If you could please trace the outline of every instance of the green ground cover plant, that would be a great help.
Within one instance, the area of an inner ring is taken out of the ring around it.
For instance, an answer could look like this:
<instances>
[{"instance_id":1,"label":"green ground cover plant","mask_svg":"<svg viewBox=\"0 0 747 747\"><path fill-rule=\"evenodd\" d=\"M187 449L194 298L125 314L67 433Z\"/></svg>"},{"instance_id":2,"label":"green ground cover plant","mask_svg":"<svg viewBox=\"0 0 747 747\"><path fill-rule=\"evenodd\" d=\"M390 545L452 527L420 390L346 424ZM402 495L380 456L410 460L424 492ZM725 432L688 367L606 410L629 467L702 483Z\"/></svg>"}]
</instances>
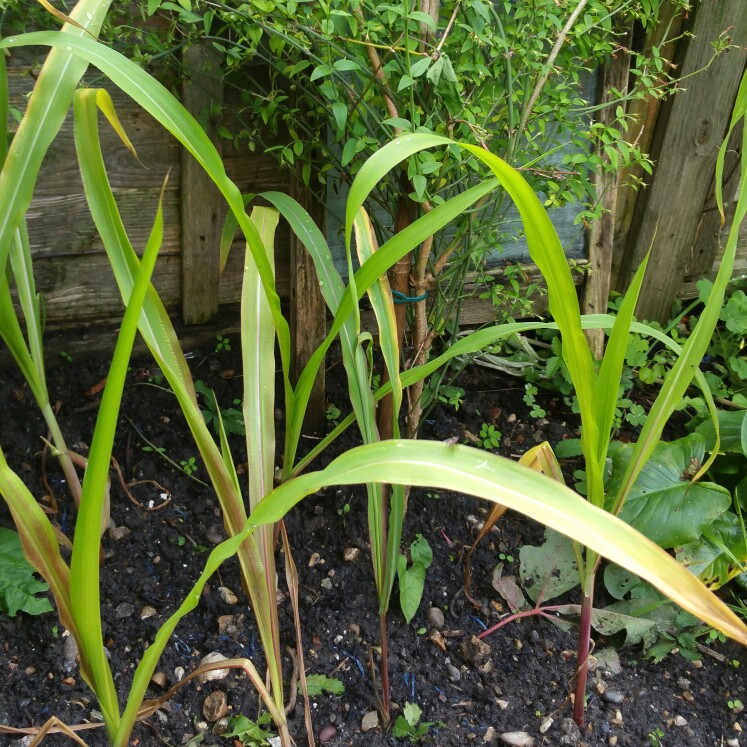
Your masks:
<instances>
[{"instance_id":1,"label":"green ground cover plant","mask_svg":"<svg viewBox=\"0 0 747 747\"><path fill-rule=\"evenodd\" d=\"M50 586L61 622L78 643L81 675L97 697L111 745L126 745L136 721L154 711L161 701L145 701L146 690L164 647L181 619L195 607L206 583L223 561L237 554L262 640L269 685L250 658L225 661L190 672L185 683L207 668L241 667L255 688L285 747L293 743L287 725L278 634L275 557L280 541L286 556L286 582L293 599L297 594L297 578L281 518L299 501L328 486L366 484L375 576L383 632L399 554L406 484L470 493L542 520L587 548L583 609L591 610L590 587L601 554L643 578L702 620L747 644L747 626L677 561L604 508L599 492L608 432L618 390L610 385L622 357L617 344L597 380L581 327L611 327L613 340L627 333L641 272L617 321L605 316L582 320L562 247L541 203L523 176L495 155L480 147L421 132L397 138L365 161L352 184L346 210L345 235L350 275L345 287L332 266L324 240L308 214L282 194L264 195L274 207L251 207L226 175L221 159L206 134L166 88L124 56L91 38L109 3L80 0L61 32L26 33L1 40L0 49L32 45L51 47L22 123L13 139L0 178L0 260L7 261L13 237L28 208L38 171L47 149L72 103L75 117L77 153L89 207L105 245L126 308L96 424L77 517L70 564L62 558L52 522L0 452L0 490L14 518L28 560ZM532 255L549 281L551 312L563 335L563 355L580 397L590 493L588 501L544 475L492 454L456 444L381 438L375 421L377 400L393 394L395 422L403 387L422 380L455 355L473 353L511 334L547 326L543 322L508 323L464 337L439 358L401 372L390 290L384 276L388 268L500 185L510 194L522 216ZM154 206L153 231L140 258L131 245L111 191L98 138L99 109L123 136L108 94L99 89L75 89L90 62L170 131L206 170L221 191L246 242L241 319L244 391L242 405L249 465L248 495L242 494L224 428L214 438L199 407L193 381L167 313L149 281L164 231L160 203ZM130 689L120 693L104 652L99 579L100 534L106 506L110 458L133 341L139 330L179 403L222 508L228 539L212 550L190 594L157 633L135 669ZM433 148L462 149L486 164L492 175L418 218L379 246L363 203L393 165ZM290 381L290 337L275 287L273 265L274 231L281 211L312 254L335 316L329 334L294 385ZM340 337L353 413L305 459L296 458L304 414L316 373L331 342ZM689 382L706 327L718 314L722 289L718 281L697 329L686 345L660 405L646 422L651 424L627 480L631 484L657 443L667 408ZM381 349L389 379L373 393L369 337L361 332L358 301L367 293L377 313ZM314 472L307 466L343 428L357 420L363 442ZM274 428L276 348L279 356L286 427L279 484L275 485L276 445ZM381 710L387 710L386 661L382 654ZM351 254L355 234L361 266L354 273ZM299 646L299 672L305 671Z\"/></svg>"}]
</instances>

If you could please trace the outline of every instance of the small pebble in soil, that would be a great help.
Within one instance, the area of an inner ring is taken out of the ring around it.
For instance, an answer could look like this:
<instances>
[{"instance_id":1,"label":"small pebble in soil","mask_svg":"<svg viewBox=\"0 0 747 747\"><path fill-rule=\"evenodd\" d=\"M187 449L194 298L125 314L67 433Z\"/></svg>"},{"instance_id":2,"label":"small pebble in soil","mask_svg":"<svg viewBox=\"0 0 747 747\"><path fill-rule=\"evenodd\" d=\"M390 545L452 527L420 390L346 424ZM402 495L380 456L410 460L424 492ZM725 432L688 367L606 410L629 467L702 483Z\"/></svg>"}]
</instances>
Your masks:
<instances>
[{"instance_id":1,"label":"small pebble in soil","mask_svg":"<svg viewBox=\"0 0 747 747\"><path fill-rule=\"evenodd\" d=\"M506 732L501 734L500 737L501 741L505 744L514 747L532 747L535 743L534 738L526 732Z\"/></svg>"},{"instance_id":2,"label":"small pebble in soil","mask_svg":"<svg viewBox=\"0 0 747 747\"><path fill-rule=\"evenodd\" d=\"M361 631L360 627L357 623L352 623L348 626L348 630L350 635L356 638L360 637Z\"/></svg>"},{"instance_id":3,"label":"small pebble in soil","mask_svg":"<svg viewBox=\"0 0 747 747\"><path fill-rule=\"evenodd\" d=\"M206 537L208 541L212 544L218 544L225 539L225 534L220 529L214 528L210 528L206 533Z\"/></svg>"},{"instance_id":4,"label":"small pebble in soil","mask_svg":"<svg viewBox=\"0 0 747 747\"><path fill-rule=\"evenodd\" d=\"M498 699L496 700L496 704L501 710L505 710L508 708L509 704L510 703L506 700L502 699Z\"/></svg>"},{"instance_id":5,"label":"small pebble in soil","mask_svg":"<svg viewBox=\"0 0 747 747\"><path fill-rule=\"evenodd\" d=\"M210 681L215 681L224 679L228 676L229 670L227 669L214 669L198 675L198 680L203 683ZM227 657L218 652L211 652L201 659L200 666L225 661Z\"/></svg>"},{"instance_id":6,"label":"small pebble in soil","mask_svg":"<svg viewBox=\"0 0 747 747\"><path fill-rule=\"evenodd\" d=\"M487 744L495 740L496 732L495 727L489 726L487 729L482 739L482 742Z\"/></svg>"},{"instance_id":7,"label":"small pebble in soil","mask_svg":"<svg viewBox=\"0 0 747 747\"><path fill-rule=\"evenodd\" d=\"M361 731L365 733L373 729L378 727L379 723L378 713L375 711L370 711L363 715L361 726Z\"/></svg>"},{"instance_id":8,"label":"small pebble in soil","mask_svg":"<svg viewBox=\"0 0 747 747\"><path fill-rule=\"evenodd\" d=\"M151 678L151 682L163 689L165 689L167 685L167 675L163 672L158 671L154 673Z\"/></svg>"},{"instance_id":9,"label":"small pebble in soil","mask_svg":"<svg viewBox=\"0 0 747 747\"><path fill-rule=\"evenodd\" d=\"M316 552L311 554L308 563L308 567L312 568L322 562L320 555Z\"/></svg>"},{"instance_id":10,"label":"small pebble in soil","mask_svg":"<svg viewBox=\"0 0 747 747\"><path fill-rule=\"evenodd\" d=\"M78 647L74 638L69 635L65 637L63 647L63 670L66 672L71 672L77 667L78 655Z\"/></svg>"},{"instance_id":11,"label":"small pebble in soil","mask_svg":"<svg viewBox=\"0 0 747 747\"><path fill-rule=\"evenodd\" d=\"M154 616L157 614L156 610L151 606L146 606L142 608L140 615L140 619L144 620Z\"/></svg>"},{"instance_id":12,"label":"small pebble in soil","mask_svg":"<svg viewBox=\"0 0 747 747\"><path fill-rule=\"evenodd\" d=\"M360 553L360 549L356 547L346 547L343 553L343 559L347 562L353 562L359 557Z\"/></svg>"},{"instance_id":13,"label":"small pebble in soil","mask_svg":"<svg viewBox=\"0 0 747 747\"><path fill-rule=\"evenodd\" d=\"M617 705L623 702L625 697L623 693L617 690L605 690L601 696L604 701L608 703Z\"/></svg>"},{"instance_id":14,"label":"small pebble in soil","mask_svg":"<svg viewBox=\"0 0 747 747\"><path fill-rule=\"evenodd\" d=\"M181 682L185 675L185 668L180 666L179 666L174 669L174 680L177 682Z\"/></svg>"},{"instance_id":15,"label":"small pebble in soil","mask_svg":"<svg viewBox=\"0 0 747 747\"><path fill-rule=\"evenodd\" d=\"M558 742L559 747L578 747L581 743L581 731L572 718L565 717L561 723L560 732L561 736Z\"/></svg>"},{"instance_id":16,"label":"small pebble in soil","mask_svg":"<svg viewBox=\"0 0 747 747\"><path fill-rule=\"evenodd\" d=\"M540 734L544 734L547 732L554 722L554 720L550 715L542 721L539 727Z\"/></svg>"},{"instance_id":17,"label":"small pebble in soil","mask_svg":"<svg viewBox=\"0 0 747 747\"><path fill-rule=\"evenodd\" d=\"M224 586L220 586L218 591L219 595L223 602L229 605L236 605L238 601L236 594L229 588Z\"/></svg>"},{"instance_id":18,"label":"small pebble in soil","mask_svg":"<svg viewBox=\"0 0 747 747\"><path fill-rule=\"evenodd\" d=\"M727 739L726 743L727 747L740 747L738 738L729 738L731 739Z\"/></svg>"},{"instance_id":19,"label":"small pebble in soil","mask_svg":"<svg viewBox=\"0 0 747 747\"><path fill-rule=\"evenodd\" d=\"M127 602L123 602L116 607L115 612L115 618L122 619L130 616L134 613L135 609L133 605Z\"/></svg>"},{"instance_id":20,"label":"small pebble in soil","mask_svg":"<svg viewBox=\"0 0 747 747\"><path fill-rule=\"evenodd\" d=\"M337 735L337 731L335 727L331 725L327 725L320 731L319 735L319 739L320 743L325 744L333 740Z\"/></svg>"},{"instance_id":21,"label":"small pebble in soil","mask_svg":"<svg viewBox=\"0 0 747 747\"><path fill-rule=\"evenodd\" d=\"M446 667L449 678L452 682L457 683L461 680L461 674L458 668L453 665L449 663L445 665Z\"/></svg>"},{"instance_id":22,"label":"small pebble in soil","mask_svg":"<svg viewBox=\"0 0 747 747\"><path fill-rule=\"evenodd\" d=\"M117 541L122 539L128 535L131 531L128 527L124 526L120 526L118 527L114 527L109 530L109 535L111 539Z\"/></svg>"},{"instance_id":23,"label":"small pebble in soil","mask_svg":"<svg viewBox=\"0 0 747 747\"><path fill-rule=\"evenodd\" d=\"M327 590L331 590L332 588L332 583L330 579L326 578L321 581L321 587Z\"/></svg>"},{"instance_id":24,"label":"small pebble in soil","mask_svg":"<svg viewBox=\"0 0 747 747\"><path fill-rule=\"evenodd\" d=\"M217 690L209 694L204 701L202 710L204 718L209 722L213 723L224 717L228 710L226 693L221 690Z\"/></svg>"},{"instance_id":25,"label":"small pebble in soil","mask_svg":"<svg viewBox=\"0 0 747 747\"><path fill-rule=\"evenodd\" d=\"M614 717L610 720L612 724L618 726L622 725L623 719L622 712L616 708Z\"/></svg>"},{"instance_id":26,"label":"small pebble in soil","mask_svg":"<svg viewBox=\"0 0 747 747\"><path fill-rule=\"evenodd\" d=\"M218 631L220 635L225 635L235 637L240 634L242 627L242 623L244 619L244 615L223 615L218 618Z\"/></svg>"},{"instance_id":27,"label":"small pebble in soil","mask_svg":"<svg viewBox=\"0 0 747 747\"><path fill-rule=\"evenodd\" d=\"M608 744L612 747L615 747L618 743L618 737L615 735L610 735L607 740Z\"/></svg>"},{"instance_id":28,"label":"small pebble in soil","mask_svg":"<svg viewBox=\"0 0 747 747\"><path fill-rule=\"evenodd\" d=\"M606 675L609 676L620 674L622 670L619 655L614 649L607 647L608 648L601 649L595 654L599 668L605 670Z\"/></svg>"},{"instance_id":29,"label":"small pebble in soil","mask_svg":"<svg viewBox=\"0 0 747 747\"><path fill-rule=\"evenodd\" d=\"M678 715L674 718L674 722L675 726L682 727L687 725L687 721L683 716L679 715Z\"/></svg>"},{"instance_id":30,"label":"small pebble in soil","mask_svg":"<svg viewBox=\"0 0 747 747\"><path fill-rule=\"evenodd\" d=\"M477 667L481 666L487 662L491 654L491 648L489 644L484 641L479 639L475 636L463 641L459 647L459 653L466 661Z\"/></svg>"},{"instance_id":31,"label":"small pebble in soil","mask_svg":"<svg viewBox=\"0 0 747 747\"><path fill-rule=\"evenodd\" d=\"M432 607L427 610L425 618L428 626L439 630L443 628L445 623L444 613L438 607Z\"/></svg>"},{"instance_id":32,"label":"small pebble in soil","mask_svg":"<svg viewBox=\"0 0 747 747\"><path fill-rule=\"evenodd\" d=\"M214 735L220 736L224 734L228 730L229 726L229 719L226 717L222 717L221 719L217 720L213 727L212 731Z\"/></svg>"}]
</instances>

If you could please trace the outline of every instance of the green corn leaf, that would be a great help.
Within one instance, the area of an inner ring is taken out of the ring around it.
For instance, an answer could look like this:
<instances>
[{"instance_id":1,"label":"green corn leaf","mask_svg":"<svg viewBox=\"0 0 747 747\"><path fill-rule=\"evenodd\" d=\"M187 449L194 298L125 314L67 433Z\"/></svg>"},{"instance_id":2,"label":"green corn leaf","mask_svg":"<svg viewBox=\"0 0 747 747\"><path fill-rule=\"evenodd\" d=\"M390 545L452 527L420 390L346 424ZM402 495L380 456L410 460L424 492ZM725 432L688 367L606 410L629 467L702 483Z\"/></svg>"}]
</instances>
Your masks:
<instances>
[{"instance_id":1,"label":"green corn leaf","mask_svg":"<svg viewBox=\"0 0 747 747\"><path fill-rule=\"evenodd\" d=\"M74 91L88 66L86 62L73 54L67 45L87 33L98 34L109 7L111 0L80 0L69 16L88 31L66 24L61 32L51 32L59 35L59 48L51 51L42 67L27 106L26 113L9 147L0 178L0 203L3 207L0 213L0 271L4 271L11 240L30 204L40 168L47 151L63 123L71 104ZM11 46L21 37L11 37L0 42L0 46ZM7 120L7 115L3 120L3 129Z\"/></svg>"},{"instance_id":2,"label":"green corn leaf","mask_svg":"<svg viewBox=\"0 0 747 747\"><path fill-rule=\"evenodd\" d=\"M648 259L648 254L639 267L619 309L606 346L599 372L597 388L596 409L595 415L598 425L598 442L595 456L599 469L603 470L619 396L620 383L633 316L644 277ZM604 495L599 496L603 501Z\"/></svg>"},{"instance_id":3,"label":"green corn leaf","mask_svg":"<svg viewBox=\"0 0 747 747\"><path fill-rule=\"evenodd\" d=\"M568 536L649 582L690 613L741 642L747 644L747 626L720 600L666 552L613 515L592 505L565 486L536 472L504 458L465 446L413 441L385 441L355 448L338 457L324 470L305 474L278 487L250 516L250 523L263 524L277 521L302 498L325 487L386 481L391 484L404 484L453 490L487 499L534 518L540 517L545 525Z\"/></svg>"},{"instance_id":4,"label":"green corn leaf","mask_svg":"<svg viewBox=\"0 0 747 747\"><path fill-rule=\"evenodd\" d=\"M246 511L240 494L236 492L235 476L226 466L222 454L211 436L198 405L192 379L170 319L155 290L148 286L138 328L175 394L210 476L220 503L227 531L231 536L240 531L246 521ZM129 241L114 199L103 162L96 119L96 94L91 91L79 91L75 100L76 145L89 207L103 241L124 302L128 302L140 263ZM264 569L256 541L252 538L239 550L239 559L257 620L263 645L267 653L274 650L273 624L266 614L268 594ZM270 667L275 679L273 689L276 694L283 692L277 677L279 665ZM251 227L251 231L256 243L261 241L254 226L244 212L242 199L241 211ZM263 261L267 267L267 258L263 253Z\"/></svg>"},{"instance_id":5,"label":"green corn leaf","mask_svg":"<svg viewBox=\"0 0 747 747\"><path fill-rule=\"evenodd\" d=\"M70 586L71 608L78 627L80 649L85 651L91 668L94 692L97 694L110 737L118 730L120 715L112 673L104 653L100 608L99 568L100 546L100 532L107 491L108 473L121 400L140 314L163 237L162 189L155 219L124 315L103 394L90 451L76 524L70 571Z\"/></svg>"},{"instance_id":6,"label":"green corn leaf","mask_svg":"<svg viewBox=\"0 0 747 747\"><path fill-rule=\"evenodd\" d=\"M70 603L69 578L69 568L61 556L58 542L50 521L33 495L8 464L1 448L0 450L0 491L8 507L21 540L26 558L48 584L54 596L60 621L76 640L80 640L80 636ZM87 683L92 684L93 680L86 652L80 650L80 667L81 675Z\"/></svg>"},{"instance_id":7,"label":"green corn leaf","mask_svg":"<svg viewBox=\"0 0 747 747\"><path fill-rule=\"evenodd\" d=\"M311 256L319 279L321 292L331 313L337 316L346 293L344 284L335 267L326 241L311 217L298 203L282 193L268 192L261 195L278 209ZM339 333L344 365L347 375L349 395L354 414L358 422L365 443L378 439L375 421L375 406L368 382L368 373L365 356L358 342L358 331L352 314L343 319L340 313ZM284 458L286 475L290 474L301 433L303 419L311 389L301 382L313 382L316 377L319 365L323 359L317 350L304 371L296 388L295 409L290 415L286 436L286 444Z\"/></svg>"},{"instance_id":8,"label":"green corn leaf","mask_svg":"<svg viewBox=\"0 0 747 747\"><path fill-rule=\"evenodd\" d=\"M246 214L242 194L226 174L222 160L215 147L199 124L169 91L135 63L108 47L85 37L77 37L59 32L32 32L0 41L0 49L32 45L52 46L94 65L125 93L140 105L164 127L172 133L203 167L222 193L235 216L253 254L267 296L276 329L285 378L286 398L292 397L292 389L287 373L290 369L290 336L287 322L283 316L272 273L255 228ZM0 224L0 239L3 230Z\"/></svg>"},{"instance_id":9,"label":"green corn leaf","mask_svg":"<svg viewBox=\"0 0 747 747\"><path fill-rule=\"evenodd\" d=\"M313 354L299 378L296 387L296 397L301 401L307 401L318 369L328 349L356 307L357 302L372 284L402 257L449 222L472 206L480 199L498 186L497 180L487 180L464 192L421 217L387 241L378 250L355 274L355 295L350 287L341 299L336 314L326 338ZM297 412L293 414L296 420L302 419L302 412ZM300 424L294 424L293 429L300 428Z\"/></svg>"},{"instance_id":10,"label":"green corn leaf","mask_svg":"<svg viewBox=\"0 0 747 747\"><path fill-rule=\"evenodd\" d=\"M387 276L382 274L367 290L376 317L379 333L379 343L387 372L392 393L393 436L399 438L399 418L403 396L400 378L400 361L399 338L391 290ZM393 484L389 503L388 536L372 543L374 548L374 564L378 567L377 586L379 593L379 611L382 616L387 612L395 577L397 573L405 507L404 486ZM354 223L357 250L361 266L378 252L372 224L365 210L361 207ZM386 506L374 503L371 507L382 506L379 510L382 516L375 516L376 530L383 532ZM371 416L376 414L372 406ZM377 495L375 500L380 500L381 496Z\"/></svg>"},{"instance_id":11,"label":"green corn leaf","mask_svg":"<svg viewBox=\"0 0 747 747\"><path fill-rule=\"evenodd\" d=\"M705 306L692 333L686 342L675 364L666 377L660 393L651 409L640 435L624 479L617 494L614 506L615 512L620 511L635 481L659 442L664 426L684 395L711 341L713 332L718 322L728 283L733 273L740 226L747 213L747 190L741 189L738 198L734 216L718 273ZM723 162L729 137L732 131L747 114L747 72L741 83L728 132L719 151L716 169L716 191L719 208L723 214L722 186ZM743 152L741 163L741 184L747 183L747 159ZM710 460L718 453L718 418L711 412L716 430L716 446ZM747 126L743 134L743 144L747 145ZM709 460L701 469L701 474L708 468Z\"/></svg>"},{"instance_id":12,"label":"green corn leaf","mask_svg":"<svg viewBox=\"0 0 747 747\"><path fill-rule=\"evenodd\" d=\"M521 216L531 257L542 273L548 285L549 309L561 332L563 343L563 357L570 373L579 402L582 420L582 436L585 454L595 455L598 441L598 427L594 418L596 381L590 349L581 329L580 314L577 294L566 258L556 232L546 212L533 190L519 173L500 158L480 147L425 133L414 133L401 136L377 151L361 168L351 186L346 210L345 237L349 245L355 214L375 186L394 166L415 153L428 148L441 146L456 147L469 151L486 164L512 199ZM595 495L602 495L602 472L593 458L587 464L587 478Z\"/></svg>"},{"instance_id":13,"label":"green corn leaf","mask_svg":"<svg viewBox=\"0 0 747 747\"><path fill-rule=\"evenodd\" d=\"M252 253L247 245L242 286L241 313L242 363L243 377L243 411L249 469L248 488L250 508L256 507L273 488L275 460L275 333L271 312ZM254 599L260 598L261 619L259 623L267 637L263 640L274 685L273 690L278 708L283 708L282 671L281 666L276 594L276 579L273 526L269 525L259 529L255 537L263 575L254 592ZM274 269L274 236L279 217L275 208L255 207L250 216L256 228L270 267Z\"/></svg>"}]
</instances>

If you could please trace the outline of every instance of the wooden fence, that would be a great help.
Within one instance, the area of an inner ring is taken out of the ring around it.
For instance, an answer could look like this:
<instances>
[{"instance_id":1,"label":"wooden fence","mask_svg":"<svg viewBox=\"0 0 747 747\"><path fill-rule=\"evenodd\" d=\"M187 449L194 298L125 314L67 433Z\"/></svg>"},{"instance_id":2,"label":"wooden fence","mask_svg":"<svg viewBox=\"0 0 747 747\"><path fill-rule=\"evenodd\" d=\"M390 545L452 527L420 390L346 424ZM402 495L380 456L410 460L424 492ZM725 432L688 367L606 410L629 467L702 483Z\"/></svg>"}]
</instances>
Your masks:
<instances>
[{"instance_id":1,"label":"wooden fence","mask_svg":"<svg viewBox=\"0 0 747 747\"><path fill-rule=\"evenodd\" d=\"M587 311L603 311L610 288L622 290L657 234L639 317L665 319L676 296L693 297L695 280L714 273L719 255L720 227L714 205L712 176L717 148L723 137L744 66L747 46L747 2L743 0L704 0L688 18L675 20L695 36L680 41L675 57L685 90L660 107L658 102L634 102L641 128L627 137L649 144L657 165L649 188L638 193L613 189L615 185L601 180L596 187L608 213L591 231L588 242L588 261L592 271L585 280L584 305ZM113 188L133 245L140 251L147 239L165 173L170 173L164 204L165 236L153 281L165 304L188 325L198 325L184 339L199 339L235 327L243 265L243 247L235 246L223 275L218 272L218 237L225 209L200 169L165 131L113 88L114 103L140 157L137 163L106 124L102 124L102 142ZM77 329L80 347L112 348L111 330L121 318L122 304L102 245L88 213L74 153L72 122L68 122L52 147L42 171L28 218L38 287L44 297L48 330ZM310 262L285 227L278 236L276 261L278 292L288 304L298 363L303 363L325 333L325 310ZM290 191L321 219L323 208L313 204L290 172L279 169L274 156L223 149L227 172L243 192ZM199 46L186 53L182 100L209 127L216 125L206 115L212 103L221 103L227 111L242 106L235 92L222 89L219 62ZM38 59L15 51L9 62L11 105L23 110ZM599 101L603 101L610 87L623 87L627 81L626 55L620 55L600 74ZM477 300L464 307L465 319L471 324L487 320L495 311ZM735 47L709 64L713 42L725 31ZM747 275L747 227L743 231L735 275ZM731 199L739 187L733 175L724 193ZM323 383L317 382L320 406ZM735 140L732 164L740 144Z\"/></svg>"}]
</instances>

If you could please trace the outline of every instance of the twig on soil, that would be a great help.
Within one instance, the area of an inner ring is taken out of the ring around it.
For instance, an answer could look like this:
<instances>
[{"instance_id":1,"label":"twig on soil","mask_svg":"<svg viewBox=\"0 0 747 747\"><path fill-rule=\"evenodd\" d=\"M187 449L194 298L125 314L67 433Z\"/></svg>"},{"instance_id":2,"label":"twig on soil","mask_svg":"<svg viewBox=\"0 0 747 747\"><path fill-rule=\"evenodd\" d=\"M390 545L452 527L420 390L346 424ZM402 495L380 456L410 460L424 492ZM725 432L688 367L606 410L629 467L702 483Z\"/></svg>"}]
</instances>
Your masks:
<instances>
[{"instance_id":1,"label":"twig on soil","mask_svg":"<svg viewBox=\"0 0 747 747\"><path fill-rule=\"evenodd\" d=\"M172 498L171 492L153 480L143 480L133 481L126 483L121 469L116 458L112 457L112 463L119 478L120 484L124 492L130 500L139 508L146 511L156 511L162 509L170 503ZM144 484L150 484L156 486L160 492L161 497L163 502L161 504L152 506L144 505L133 496L128 488Z\"/></svg>"}]
</instances>

